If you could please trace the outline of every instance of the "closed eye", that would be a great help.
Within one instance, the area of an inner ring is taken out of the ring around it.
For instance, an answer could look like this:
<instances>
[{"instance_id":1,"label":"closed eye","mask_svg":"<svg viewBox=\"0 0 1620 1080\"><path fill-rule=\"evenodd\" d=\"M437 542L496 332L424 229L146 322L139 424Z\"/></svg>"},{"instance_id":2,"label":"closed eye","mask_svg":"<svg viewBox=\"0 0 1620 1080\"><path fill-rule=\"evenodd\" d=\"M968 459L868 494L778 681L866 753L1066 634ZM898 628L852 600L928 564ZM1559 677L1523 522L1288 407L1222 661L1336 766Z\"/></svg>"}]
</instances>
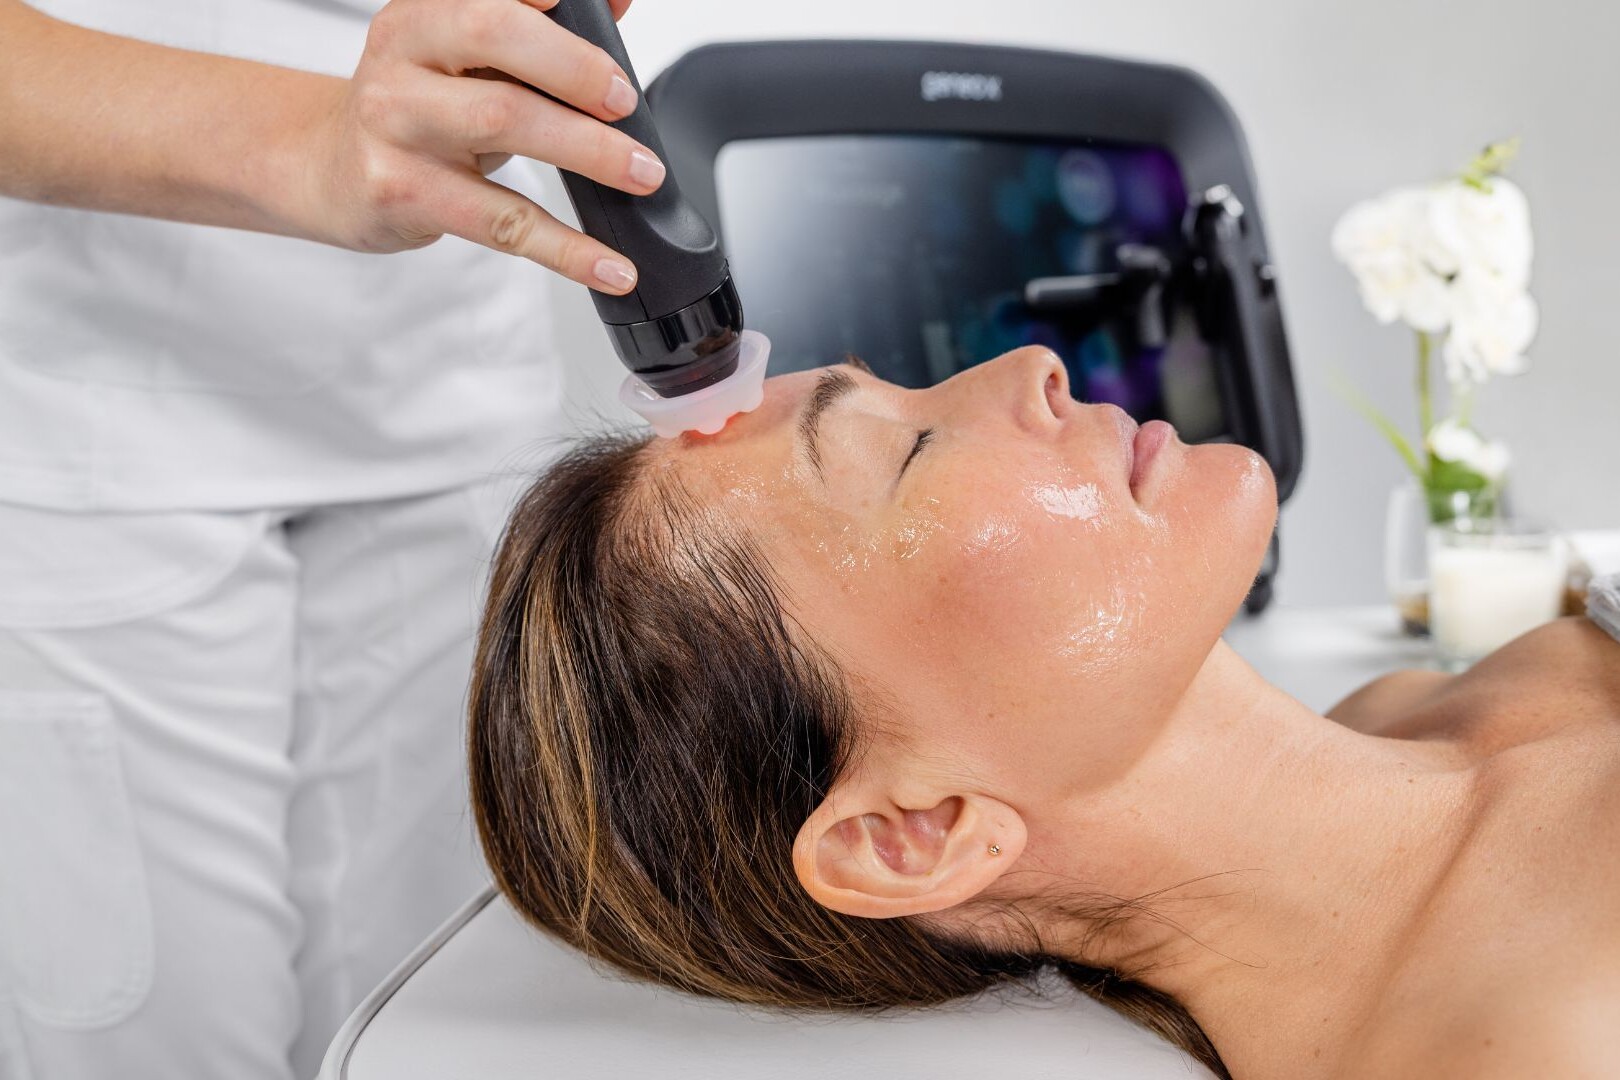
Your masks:
<instances>
[{"instance_id":1,"label":"closed eye","mask_svg":"<svg viewBox=\"0 0 1620 1080\"><path fill-rule=\"evenodd\" d=\"M901 466L897 478L903 477L908 467L917 456L934 438L935 430L931 428L920 430L910 451Z\"/></svg>"}]
</instances>

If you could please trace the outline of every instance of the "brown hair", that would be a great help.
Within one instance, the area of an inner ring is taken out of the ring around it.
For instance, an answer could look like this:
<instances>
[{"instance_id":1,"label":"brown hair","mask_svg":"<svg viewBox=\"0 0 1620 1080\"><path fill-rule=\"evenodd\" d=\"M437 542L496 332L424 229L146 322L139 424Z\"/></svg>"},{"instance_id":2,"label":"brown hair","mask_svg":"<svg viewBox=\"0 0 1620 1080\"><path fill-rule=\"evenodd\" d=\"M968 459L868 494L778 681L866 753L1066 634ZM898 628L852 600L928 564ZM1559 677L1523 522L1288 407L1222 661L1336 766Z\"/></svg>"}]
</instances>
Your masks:
<instances>
[{"instance_id":1,"label":"brown hair","mask_svg":"<svg viewBox=\"0 0 1620 1080\"><path fill-rule=\"evenodd\" d=\"M529 921L593 957L638 977L692 992L756 1005L862 1011L946 1002L1056 968L1083 991L1156 1032L1226 1077L1214 1048L1192 1017L1169 996L1108 970L1077 965L1027 949L944 935L911 918L867 920L831 912L800 886L789 859L794 836L856 751L857 713L841 673L785 616L765 561L743 531L707 520L682 488L644 468L645 438L607 435L582 443L543 475L516 507L496 556L471 691L469 748L472 800L486 856L502 892Z\"/></svg>"}]
</instances>

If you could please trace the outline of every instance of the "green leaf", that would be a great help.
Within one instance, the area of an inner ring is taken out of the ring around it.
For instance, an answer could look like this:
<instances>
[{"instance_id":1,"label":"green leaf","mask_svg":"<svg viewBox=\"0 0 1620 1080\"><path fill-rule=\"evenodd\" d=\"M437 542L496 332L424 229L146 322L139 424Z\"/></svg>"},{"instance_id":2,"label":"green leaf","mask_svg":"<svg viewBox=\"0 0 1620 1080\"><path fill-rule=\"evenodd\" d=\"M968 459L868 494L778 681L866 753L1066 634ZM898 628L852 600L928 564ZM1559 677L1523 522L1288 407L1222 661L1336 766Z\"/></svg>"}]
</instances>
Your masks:
<instances>
[{"instance_id":1,"label":"green leaf","mask_svg":"<svg viewBox=\"0 0 1620 1080\"><path fill-rule=\"evenodd\" d=\"M1491 486L1491 480L1460 462L1446 461L1430 454L1429 487L1438 491L1451 491L1476 492Z\"/></svg>"},{"instance_id":2,"label":"green leaf","mask_svg":"<svg viewBox=\"0 0 1620 1080\"><path fill-rule=\"evenodd\" d=\"M1443 460L1430 453L1429 458L1429 478L1424 485L1432 521L1439 523L1452 520L1461 507L1472 517L1491 517L1496 513L1497 489L1493 480L1461 463Z\"/></svg>"},{"instance_id":3,"label":"green leaf","mask_svg":"<svg viewBox=\"0 0 1620 1080\"><path fill-rule=\"evenodd\" d=\"M1401 457L1416 479L1427 488L1428 485L1428 471L1408 440L1396 426L1369 400L1356 389L1338 371L1331 373L1331 383L1334 390L1369 421L1387 440Z\"/></svg>"}]
</instances>

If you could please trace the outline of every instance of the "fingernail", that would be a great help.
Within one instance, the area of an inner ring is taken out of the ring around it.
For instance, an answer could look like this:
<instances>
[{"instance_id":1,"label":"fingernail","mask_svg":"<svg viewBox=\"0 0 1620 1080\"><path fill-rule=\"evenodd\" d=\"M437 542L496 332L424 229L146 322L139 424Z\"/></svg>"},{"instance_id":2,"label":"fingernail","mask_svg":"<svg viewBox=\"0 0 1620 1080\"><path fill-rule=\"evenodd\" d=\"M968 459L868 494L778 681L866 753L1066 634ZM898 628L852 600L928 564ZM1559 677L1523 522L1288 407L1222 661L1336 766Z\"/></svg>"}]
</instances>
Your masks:
<instances>
[{"instance_id":1,"label":"fingernail","mask_svg":"<svg viewBox=\"0 0 1620 1080\"><path fill-rule=\"evenodd\" d=\"M604 100L605 109L617 116L627 116L637 108L638 95L632 86L622 77L615 75L611 81L609 90Z\"/></svg>"},{"instance_id":2,"label":"fingernail","mask_svg":"<svg viewBox=\"0 0 1620 1080\"><path fill-rule=\"evenodd\" d=\"M661 184L666 172L665 167L654 155L642 150L635 150L630 153L628 170L631 180L641 186L655 188Z\"/></svg>"},{"instance_id":3,"label":"fingernail","mask_svg":"<svg viewBox=\"0 0 1620 1080\"><path fill-rule=\"evenodd\" d=\"M597 261L593 269L594 274L598 282L617 292L627 291L634 286L636 279L634 270L628 263L608 258L602 258Z\"/></svg>"}]
</instances>

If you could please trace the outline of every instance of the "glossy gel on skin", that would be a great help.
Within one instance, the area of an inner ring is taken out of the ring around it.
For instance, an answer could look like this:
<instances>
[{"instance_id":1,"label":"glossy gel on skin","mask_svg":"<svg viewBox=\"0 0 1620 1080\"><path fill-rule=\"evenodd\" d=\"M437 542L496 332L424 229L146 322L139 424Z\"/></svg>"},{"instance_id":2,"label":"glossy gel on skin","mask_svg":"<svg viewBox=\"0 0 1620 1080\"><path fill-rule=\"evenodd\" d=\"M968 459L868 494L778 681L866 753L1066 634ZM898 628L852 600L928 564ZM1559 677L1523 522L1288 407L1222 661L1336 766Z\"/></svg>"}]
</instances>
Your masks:
<instances>
[{"instance_id":1,"label":"glossy gel on skin","mask_svg":"<svg viewBox=\"0 0 1620 1080\"><path fill-rule=\"evenodd\" d=\"M807 465L796 422L821 373L799 372L768 380L764 404L703 443L662 442L653 453L671 459L695 497L749 532L770 562L794 621L892 718L885 730L950 746L1034 797L1060 798L1114 781L1139 759L1241 601L1264 553L1275 516L1274 489L1265 463L1247 447L1164 442L1132 484L1131 424L1117 408L1073 402L1060 361L1046 350L1029 347L980 365L926 390L905 390L856 371L857 385L821 417L820 470ZM924 428L934 434L901 476L899 469Z\"/></svg>"}]
</instances>

